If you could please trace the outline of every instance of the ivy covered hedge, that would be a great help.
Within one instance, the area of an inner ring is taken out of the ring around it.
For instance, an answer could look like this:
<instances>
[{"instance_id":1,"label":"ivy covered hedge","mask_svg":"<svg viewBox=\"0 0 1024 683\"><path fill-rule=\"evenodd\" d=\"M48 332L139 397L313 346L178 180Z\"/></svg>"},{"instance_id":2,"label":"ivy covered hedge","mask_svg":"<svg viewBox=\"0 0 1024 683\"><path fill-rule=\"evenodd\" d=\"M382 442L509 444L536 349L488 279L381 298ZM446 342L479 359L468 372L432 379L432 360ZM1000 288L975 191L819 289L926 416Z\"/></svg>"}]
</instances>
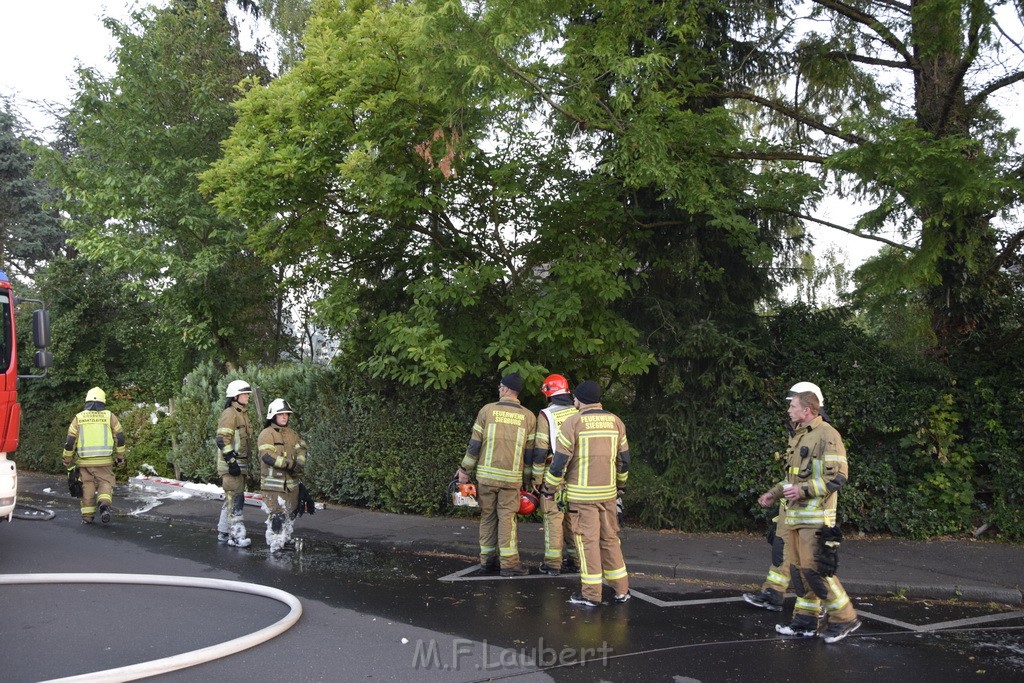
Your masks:
<instances>
[{"instance_id":1,"label":"ivy covered hedge","mask_svg":"<svg viewBox=\"0 0 1024 683\"><path fill-rule=\"evenodd\" d=\"M823 388L829 415L846 440L852 479L841 495L840 518L847 527L914 538L963 533L986 523L1005 539L1024 541L1024 464L1022 460L1024 400L1019 349L1007 349L1002 357L979 358L968 351L944 363L894 351L871 337L841 312L817 312L797 306L768 319L759 346L765 350L748 370L760 383L727 402L728 410L709 408L715 388L681 391L652 406L635 406L629 386L611 386L606 394L606 406L624 416L635 460L625 504L631 523L701 532L761 528L771 515L756 506L756 496L781 477L782 465L775 455L785 453L786 389L799 380L815 381ZM265 401L281 395L297 410L295 423L312 447L307 481L315 496L329 501L415 514L451 514L443 492L466 447L472 421L481 404L495 399L492 381L465 382L444 392L371 379L345 367L282 364L271 368L253 367L226 376L208 364L195 369L182 384L171 417L152 421L153 407L122 397L111 402L128 431L130 474L146 463L167 475L176 467L186 479L215 481L213 434L227 382L240 376L262 388ZM28 469L59 471L59 454L68 420L82 407L80 396L46 411L26 411L19 461ZM523 402L535 409L543 406L543 396L529 388ZM260 429L264 421L252 407L251 418Z\"/></svg>"}]
</instances>

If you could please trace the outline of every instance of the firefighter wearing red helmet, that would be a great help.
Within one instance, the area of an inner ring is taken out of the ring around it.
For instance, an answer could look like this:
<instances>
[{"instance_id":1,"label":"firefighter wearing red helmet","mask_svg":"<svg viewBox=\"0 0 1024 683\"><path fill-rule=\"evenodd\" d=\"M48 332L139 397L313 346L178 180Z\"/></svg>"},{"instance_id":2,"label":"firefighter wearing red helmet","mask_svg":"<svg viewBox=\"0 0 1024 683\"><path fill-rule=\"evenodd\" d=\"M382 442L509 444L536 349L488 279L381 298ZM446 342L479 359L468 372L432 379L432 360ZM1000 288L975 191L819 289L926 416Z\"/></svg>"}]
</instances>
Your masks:
<instances>
[{"instance_id":1,"label":"firefighter wearing red helmet","mask_svg":"<svg viewBox=\"0 0 1024 683\"><path fill-rule=\"evenodd\" d=\"M619 543L616 499L625 488L628 477L630 452L624 424L618 416L604 409L601 403L601 387L594 381L584 381L574 391L575 403L580 412L564 421L558 435L555 454L544 478L543 496L552 498L559 487L565 484L567 509L580 562L581 591L570 596L569 603L591 607L600 606L602 597L602 581L606 581L614 591L613 602L624 603L630 599L627 570Z\"/></svg>"},{"instance_id":2,"label":"firefighter wearing red helmet","mask_svg":"<svg viewBox=\"0 0 1024 683\"><path fill-rule=\"evenodd\" d=\"M456 474L459 483L466 483L474 473L477 480L477 499L481 512L479 537L481 566L486 572L499 569L502 576L526 575L530 571L520 562L517 539L517 516L521 503L521 490L530 482L526 459L532 455L537 420L531 411L521 405L518 398L523 386L519 374L514 372L502 377L498 389L499 401L485 405L479 412L474 423L466 453Z\"/></svg>"},{"instance_id":3,"label":"firefighter wearing red helmet","mask_svg":"<svg viewBox=\"0 0 1024 683\"><path fill-rule=\"evenodd\" d=\"M548 398L549 404L537 414L537 433L533 453L533 484L536 491L543 485L545 475L553 457L555 443L561 426L567 418L579 412L569 391L569 382L562 374L550 374L545 379L540 391ZM564 540L573 538L568 516L564 512L564 502L558 499L564 495L564 486L554 498L541 497L545 546L544 559L539 568L541 573L556 576L562 573L574 573L578 570L575 547L570 542L566 548ZM563 547L566 553L563 559Z\"/></svg>"}]
</instances>

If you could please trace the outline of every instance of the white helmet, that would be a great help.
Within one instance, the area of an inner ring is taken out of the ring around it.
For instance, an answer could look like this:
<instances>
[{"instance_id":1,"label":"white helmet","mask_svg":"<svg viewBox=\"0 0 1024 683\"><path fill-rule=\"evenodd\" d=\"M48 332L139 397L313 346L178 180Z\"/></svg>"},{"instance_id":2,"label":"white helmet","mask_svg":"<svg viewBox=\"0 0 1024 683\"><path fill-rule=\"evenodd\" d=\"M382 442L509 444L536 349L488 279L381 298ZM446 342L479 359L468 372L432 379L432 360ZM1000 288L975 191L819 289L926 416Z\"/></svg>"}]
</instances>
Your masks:
<instances>
[{"instance_id":1,"label":"white helmet","mask_svg":"<svg viewBox=\"0 0 1024 683\"><path fill-rule=\"evenodd\" d=\"M226 398L234 398L241 394L251 394L252 390L249 384L242 380L234 380L228 384L226 391Z\"/></svg>"},{"instance_id":2,"label":"white helmet","mask_svg":"<svg viewBox=\"0 0 1024 683\"><path fill-rule=\"evenodd\" d=\"M288 402L280 398L276 398L269 404L266 419L271 420L275 416L283 413L288 414L292 414L293 412Z\"/></svg>"},{"instance_id":3,"label":"white helmet","mask_svg":"<svg viewBox=\"0 0 1024 683\"><path fill-rule=\"evenodd\" d=\"M797 394L805 392L812 392L817 396L820 406L824 406L825 401L822 393L820 389L816 384L809 382L799 382L790 388L786 398L790 400Z\"/></svg>"}]
</instances>

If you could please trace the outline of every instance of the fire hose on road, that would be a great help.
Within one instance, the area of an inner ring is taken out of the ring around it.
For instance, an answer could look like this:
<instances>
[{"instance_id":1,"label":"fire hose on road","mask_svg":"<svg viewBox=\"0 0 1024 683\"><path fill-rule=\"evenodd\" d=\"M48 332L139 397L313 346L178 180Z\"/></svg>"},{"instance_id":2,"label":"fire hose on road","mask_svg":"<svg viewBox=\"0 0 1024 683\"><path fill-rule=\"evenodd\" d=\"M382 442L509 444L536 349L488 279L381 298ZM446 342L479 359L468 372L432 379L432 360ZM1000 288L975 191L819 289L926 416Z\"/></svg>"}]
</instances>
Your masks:
<instances>
[{"instance_id":1,"label":"fire hose on road","mask_svg":"<svg viewBox=\"0 0 1024 683\"><path fill-rule=\"evenodd\" d=\"M301 602L294 596L281 590L256 584L226 580L192 577L161 575L102 573L45 573L41 574L14 574L0 575L0 585L49 584L67 584L80 583L150 585L201 588L229 591L265 597L281 602L290 608L288 614L277 622L257 631L219 644L173 656L127 666L52 680L46 683L81 681L99 682L128 681L166 673L222 658L265 642L286 631L297 622L302 613Z\"/></svg>"}]
</instances>

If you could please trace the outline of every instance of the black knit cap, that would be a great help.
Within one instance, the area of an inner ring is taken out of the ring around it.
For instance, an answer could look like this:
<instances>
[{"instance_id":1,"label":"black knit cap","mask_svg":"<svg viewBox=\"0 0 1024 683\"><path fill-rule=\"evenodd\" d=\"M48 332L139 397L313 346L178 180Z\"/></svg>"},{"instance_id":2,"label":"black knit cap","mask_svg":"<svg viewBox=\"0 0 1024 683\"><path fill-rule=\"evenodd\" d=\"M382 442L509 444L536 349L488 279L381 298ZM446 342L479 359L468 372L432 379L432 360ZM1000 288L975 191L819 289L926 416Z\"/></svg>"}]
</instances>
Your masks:
<instances>
[{"instance_id":1,"label":"black knit cap","mask_svg":"<svg viewBox=\"0 0 1024 683\"><path fill-rule=\"evenodd\" d=\"M583 382L578 385L573 396L583 404L592 404L600 402L602 393L600 385L593 381L588 380Z\"/></svg>"},{"instance_id":2,"label":"black knit cap","mask_svg":"<svg viewBox=\"0 0 1024 683\"><path fill-rule=\"evenodd\" d=\"M512 391L519 393L523 390L523 385L522 380L517 371L504 376L501 380L500 383Z\"/></svg>"}]
</instances>

